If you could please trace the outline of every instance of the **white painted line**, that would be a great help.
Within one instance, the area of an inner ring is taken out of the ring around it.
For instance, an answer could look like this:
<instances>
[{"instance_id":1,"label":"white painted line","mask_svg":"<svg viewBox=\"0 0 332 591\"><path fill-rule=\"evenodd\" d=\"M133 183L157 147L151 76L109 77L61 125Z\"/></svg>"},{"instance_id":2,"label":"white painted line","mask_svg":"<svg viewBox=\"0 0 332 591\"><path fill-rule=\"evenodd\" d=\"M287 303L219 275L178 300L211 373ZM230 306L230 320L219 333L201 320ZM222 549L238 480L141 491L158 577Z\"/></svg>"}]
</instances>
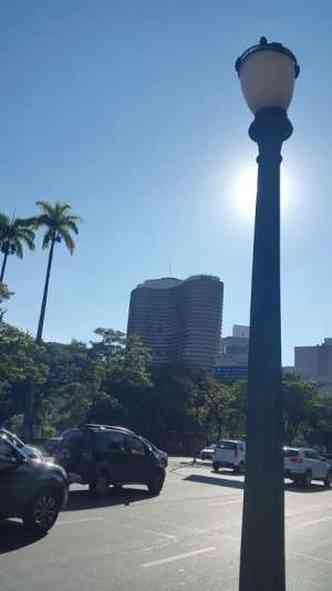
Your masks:
<instances>
[{"instance_id":1,"label":"white painted line","mask_svg":"<svg viewBox=\"0 0 332 591\"><path fill-rule=\"evenodd\" d=\"M97 521L104 521L104 518L102 517L93 517L89 518L86 518L70 520L63 520L59 521L55 524L56 526L63 525L76 524L88 522Z\"/></svg>"},{"instance_id":2,"label":"white painted line","mask_svg":"<svg viewBox=\"0 0 332 591\"><path fill-rule=\"evenodd\" d=\"M208 503L209 506L222 506L231 504L235 504L242 503L243 501L242 497L241 499L226 501L213 501Z\"/></svg>"},{"instance_id":3,"label":"white painted line","mask_svg":"<svg viewBox=\"0 0 332 591\"><path fill-rule=\"evenodd\" d=\"M330 565L332 565L332 561L325 559L317 557L312 556L307 554L295 552L293 552L293 555L297 557L303 558L318 562Z\"/></svg>"},{"instance_id":4,"label":"white painted line","mask_svg":"<svg viewBox=\"0 0 332 591\"><path fill-rule=\"evenodd\" d=\"M317 524L325 522L330 521L332 520L332 516L328 517L326 517L314 520L293 526L294 528L299 529L306 527L312 526Z\"/></svg>"},{"instance_id":5,"label":"white painted line","mask_svg":"<svg viewBox=\"0 0 332 591\"><path fill-rule=\"evenodd\" d=\"M202 554L212 552L216 550L216 547L207 547L209 548L205 548L198 550L186 553L176 555L171 557L150 562L140 565L144 568L148 568L174 562L180 560L193 557Z\"/></svg>"},{"instance_id":6,"label":"white painted line","mask_svg":"<svg viewBox=\"0 0 332 591\"><path fill-rule=\"evenodd\" d=\"M173 541L177 541L177 536L169 534L166 534L166 533L148 529L144 529L143 531L147 533L153 534Z\"/></svg>"}]
</instances>

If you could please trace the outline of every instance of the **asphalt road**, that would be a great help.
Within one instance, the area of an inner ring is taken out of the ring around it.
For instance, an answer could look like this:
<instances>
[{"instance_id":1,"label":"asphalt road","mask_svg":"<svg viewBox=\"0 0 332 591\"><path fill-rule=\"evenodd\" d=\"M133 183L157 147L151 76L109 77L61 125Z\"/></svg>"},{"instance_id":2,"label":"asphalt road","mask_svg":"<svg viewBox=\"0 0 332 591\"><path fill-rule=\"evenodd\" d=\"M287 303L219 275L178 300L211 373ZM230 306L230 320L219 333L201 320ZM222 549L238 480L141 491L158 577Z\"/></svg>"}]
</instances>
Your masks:
<instances>
[{"instance_id":1,"label":"asphalt road","mask_svg":"<svg viewBox=\"0 0 332 591\"><path fill-rule=\"evenodd\" d=\"M128 487L118 497L112 492L105 500L93 501L84 487L76 487L71 493L68 507L60 516L56 526L43 538L34 538L26 534L19 522L9 521L0 524L0 579L1 591L124 591L174 591L179 590L202 591L233 591L237 590L243 486L243 477L233 476L231 472L213 473L209 464L190 465L187 460L171 460L165 487L159 497L150 498L142 488ZM330 591L332 576L332 491L327 491L319 484L314 484L309 492L300 492L290 486L286 492L287 551L287 571L288 591Z\"/></svg>"}]
</instances>

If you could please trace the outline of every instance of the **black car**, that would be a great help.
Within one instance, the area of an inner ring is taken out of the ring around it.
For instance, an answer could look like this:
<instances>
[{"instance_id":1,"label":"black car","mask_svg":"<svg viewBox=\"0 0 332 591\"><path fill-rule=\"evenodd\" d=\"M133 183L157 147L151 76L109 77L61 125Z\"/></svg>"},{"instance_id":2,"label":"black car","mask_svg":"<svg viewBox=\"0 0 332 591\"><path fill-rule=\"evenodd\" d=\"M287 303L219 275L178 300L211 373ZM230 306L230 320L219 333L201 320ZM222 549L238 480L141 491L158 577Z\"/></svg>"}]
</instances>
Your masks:
<instances>
[{"instance_id":1,"label":"black car","mask_svg":"<svg viewBox=\"0 0 332 591\"><path fill-rule=\"evenodd\" d=\"M45 532L49 530L56 522L61 507L65 505L68 497L68 483L67 476L63 468L38 459L33 459L24 453L24 448L17 447L9 437L2 433L0 437L0 519L12 517L22 518L25 526Z\"/></svg>"},{"instance_id":2,"label":"black car","mask_svg":"<svg viewBox=\"0 0 332 591\"><path fill-rule=\"evenodd\" d=\"M65 468L68 473L70 481L89 485L90 491L96 494L105 494L110 485L120 486L124 484L145 484L151 494L158 495L162 489L165 477L165 469L158 454L140 437L132 431L121 427L102 425L94 425L90 424L67 431L63 434L55 455L56 461Z\"/></svg>"}]
</instances>

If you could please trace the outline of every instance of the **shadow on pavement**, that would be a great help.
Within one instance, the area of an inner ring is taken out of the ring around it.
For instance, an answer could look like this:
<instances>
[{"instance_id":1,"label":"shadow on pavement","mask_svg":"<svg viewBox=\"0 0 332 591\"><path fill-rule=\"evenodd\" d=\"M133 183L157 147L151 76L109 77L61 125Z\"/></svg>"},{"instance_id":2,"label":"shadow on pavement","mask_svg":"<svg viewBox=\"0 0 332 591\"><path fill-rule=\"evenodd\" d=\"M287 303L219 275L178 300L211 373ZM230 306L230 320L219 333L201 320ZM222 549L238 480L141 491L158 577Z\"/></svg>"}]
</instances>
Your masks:
<instances>
[{"instance_id":1,"label":"shadow on pavement","mask_svg":"<svg viewBox=\"0 0 332 591\"><path fill-rule=\"evenodd\" d=\"M312 493L327 492L328 489L322 484L319 484L315 482L313 482L310 488L306 488L298 486L293 483L286 483L285 486L285 490L294 493L308 494Z\"/></svg>"},{"instance_id":2,"label":"shadow on pavement","mask_svg":"<svg viewBox=\"0 0 332 591\"><path fill-rule=\"evenodd\" d=\"M84 510L122 505L129 505L133 503L152 498L150 494L145 490L132 488L124 488L120 491L114 491L111 487L109 492L106 496L100 497L93 496L88 490L75 490L70 492L67 505L63 511L75 511Z\"/></svg>"},{"instance_id":3,"label":"shadow on pavement","mask_svg":"<svg viewBox=\"0 0 332 591\"><path fill-rule=\"evenodd\" d=\"M242 481L225 479L217 476L210 476L198 475L194 474L184 478L184 480L199 483L210 484L222 486L231 488L242 489L244 488L244 484Z\"/></svg>"},{"instance_id":4,"label":"shadow on pavement","mask_svg":"<svg viewBox=\"0 0 332 591\"><path fill-rule=\"evenodd\" d=\"M7 553L32 544L42 539L46 534L38 534L30 532L23 527L23 524L13 521L8 520L6 521L0 522L0 555Z\"/></svg>"},{"instance_id":5,"label":"shadow on pavement","mask_svg":"<svg viewBox=\"0 0 332 591\"><path fill-rule=\"evenodd\" d=\"M193 474L183 479L185 480L198 483L209 484L217 485L230 488L240 489L244 489L244 481L226 479L215 476L210 476ZM317 493L327 491L327 489L321 484L313 482L309 489L297 486L293 483L285 483L285 488L288 492L304 494ZM222 472L225 474L228 472Z\"/></svg>"}]
</instances>

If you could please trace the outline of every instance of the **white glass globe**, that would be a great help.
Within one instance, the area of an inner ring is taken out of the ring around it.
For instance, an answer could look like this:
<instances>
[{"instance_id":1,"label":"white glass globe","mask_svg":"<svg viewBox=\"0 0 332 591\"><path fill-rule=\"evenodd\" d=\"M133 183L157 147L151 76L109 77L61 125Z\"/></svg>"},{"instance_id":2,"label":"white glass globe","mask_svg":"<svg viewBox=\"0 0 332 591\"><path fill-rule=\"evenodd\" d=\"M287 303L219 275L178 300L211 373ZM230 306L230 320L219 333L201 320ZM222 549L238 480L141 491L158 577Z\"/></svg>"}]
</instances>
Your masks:
<instances>
[{"instance_id":1,"label":"white glass globe","mask_svg":"<svg viewBox=\"0 0 332 591\"><path fill-rule=\"evenodd\" d=\"M239 70L239 75L243 94L251 111L255 114L260 110L264 108L275 107L279 107L287 111L292 99L296 74L295 63L293 59L285 53L269 49L268 44L266 49L253 52L246 57L241 64Z\"/></svg>"}]
</instances>

